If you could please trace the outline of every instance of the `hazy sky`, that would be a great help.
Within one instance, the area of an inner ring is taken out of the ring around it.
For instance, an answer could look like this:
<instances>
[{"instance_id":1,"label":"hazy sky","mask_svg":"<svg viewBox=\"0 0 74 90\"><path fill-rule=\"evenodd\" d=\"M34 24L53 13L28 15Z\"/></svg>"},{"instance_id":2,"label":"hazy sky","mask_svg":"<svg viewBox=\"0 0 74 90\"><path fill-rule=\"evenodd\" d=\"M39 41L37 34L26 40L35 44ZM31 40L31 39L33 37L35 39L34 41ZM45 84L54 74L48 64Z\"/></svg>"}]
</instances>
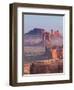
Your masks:
<instances>
[{"instance_id":1,"label":"hazy sky","mask_svg":"<svg viewBox=\"0 0 74 90\"><path fill-rule=\"evenodd\" d=\"M49 15L25 15L24 13L24 33L26 33L35 28L40 28L45 29L45 30L50 32L51 28L52 29L55 31L56 30L60 30L58 31L63 32L63 16L58 16L54 15L56 16L52 15L47 16Z\"/></svg>"}]
</instances>

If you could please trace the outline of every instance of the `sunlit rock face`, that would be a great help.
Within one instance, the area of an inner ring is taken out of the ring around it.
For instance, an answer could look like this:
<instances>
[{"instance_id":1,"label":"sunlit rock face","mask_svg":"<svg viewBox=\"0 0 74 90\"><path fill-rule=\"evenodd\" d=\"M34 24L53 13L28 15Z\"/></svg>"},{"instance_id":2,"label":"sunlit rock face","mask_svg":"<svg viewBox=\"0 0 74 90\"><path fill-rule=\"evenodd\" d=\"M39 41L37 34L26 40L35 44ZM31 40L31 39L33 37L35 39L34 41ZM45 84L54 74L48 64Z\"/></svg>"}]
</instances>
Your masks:
<instances>
[{"instance_id":1,"label":"sunlit rock face","mask_svg":"<svg viewBox=\"0 0 74 90\"><path fill-rule=\"evenodd\" d=\"M48 73L63 73L63 60L59 60L49 59L51 60L47 60L35 62L24 64L24 74L40 74L43 73L41 74Z\"/></svg>"}]
</instances>

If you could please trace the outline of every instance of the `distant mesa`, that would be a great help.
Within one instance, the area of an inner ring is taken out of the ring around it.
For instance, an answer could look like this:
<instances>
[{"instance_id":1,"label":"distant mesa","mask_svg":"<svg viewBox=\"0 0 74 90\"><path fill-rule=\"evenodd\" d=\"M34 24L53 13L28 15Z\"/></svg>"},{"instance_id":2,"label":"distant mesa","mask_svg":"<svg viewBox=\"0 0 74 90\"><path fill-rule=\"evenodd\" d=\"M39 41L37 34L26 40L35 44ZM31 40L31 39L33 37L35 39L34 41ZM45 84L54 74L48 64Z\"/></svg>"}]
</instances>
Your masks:
<instances>
[{"instance_id":1,"label":"distant mesa","mask_svg":"<svg viewBox=\"0 0 74 90\"><path fill-rule=\"evenodd\" d=\"M34 29L30 31L27 33L25 34L28 35L38 35L36 34L41 35L44 31L44 29L40 28L34 28Z\"/></svg>"},{"instance_id":2,"label":"distant mesa","mask_svg":"<svg viewBox=\"0 0 74 90\"><path fill-rule=\"evenodd\" d=\"M24 46L43 46L42 36L44 32L44 29L38 28L34 28L34 29L29 31L29 32L24 34Z\"/></svg>"}]
</instances>

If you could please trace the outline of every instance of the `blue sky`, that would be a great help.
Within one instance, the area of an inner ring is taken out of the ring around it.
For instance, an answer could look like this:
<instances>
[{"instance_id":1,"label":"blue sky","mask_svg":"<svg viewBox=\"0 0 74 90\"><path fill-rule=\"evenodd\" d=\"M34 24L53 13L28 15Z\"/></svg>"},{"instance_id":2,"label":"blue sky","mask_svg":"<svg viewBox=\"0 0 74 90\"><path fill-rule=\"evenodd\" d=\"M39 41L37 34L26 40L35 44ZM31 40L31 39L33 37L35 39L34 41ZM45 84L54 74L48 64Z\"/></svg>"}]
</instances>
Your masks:
<instances>
[{"instance_id":1,"label":"blue sky","mask_svg":"<svg viewBox=\"0 0 74 90\"><path fill-rule=\"evenodd\" d=\"M50 32L51 29L55 30L53 31L58 30L62 33L63 33L63 16L51 15L28 15L24 14L24 33L26 33L33 29L34 28L41 28L45 29L45 30Z\"/></svg>"}]
</instances>

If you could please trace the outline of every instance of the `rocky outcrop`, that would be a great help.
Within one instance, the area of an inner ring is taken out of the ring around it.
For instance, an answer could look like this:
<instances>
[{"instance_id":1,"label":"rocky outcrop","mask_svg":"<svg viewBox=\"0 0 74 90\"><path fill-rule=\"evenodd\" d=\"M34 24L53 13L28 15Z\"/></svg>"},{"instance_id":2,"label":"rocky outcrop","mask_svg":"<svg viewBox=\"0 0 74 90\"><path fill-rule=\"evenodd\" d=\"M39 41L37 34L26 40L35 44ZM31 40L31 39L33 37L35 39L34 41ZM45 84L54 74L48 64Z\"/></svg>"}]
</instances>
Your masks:
<instances>
[{"instance_id":1,"label":"rocky outcrop","mask_svg":"<svg viewBox=\"0 0 74 90\"><path fill-rule=\"evenodd\" d=\"M63 71L63 61L61 60L56 60L52 59L50 60L46 60L37 62L33 62L29 64L29 62L26 68L24 64L24 73L27 74L39 74L43 73L41 74L46 73L62 73ZM27 67L27 71L26 69Z\"/></svg>"}]
</instances>

